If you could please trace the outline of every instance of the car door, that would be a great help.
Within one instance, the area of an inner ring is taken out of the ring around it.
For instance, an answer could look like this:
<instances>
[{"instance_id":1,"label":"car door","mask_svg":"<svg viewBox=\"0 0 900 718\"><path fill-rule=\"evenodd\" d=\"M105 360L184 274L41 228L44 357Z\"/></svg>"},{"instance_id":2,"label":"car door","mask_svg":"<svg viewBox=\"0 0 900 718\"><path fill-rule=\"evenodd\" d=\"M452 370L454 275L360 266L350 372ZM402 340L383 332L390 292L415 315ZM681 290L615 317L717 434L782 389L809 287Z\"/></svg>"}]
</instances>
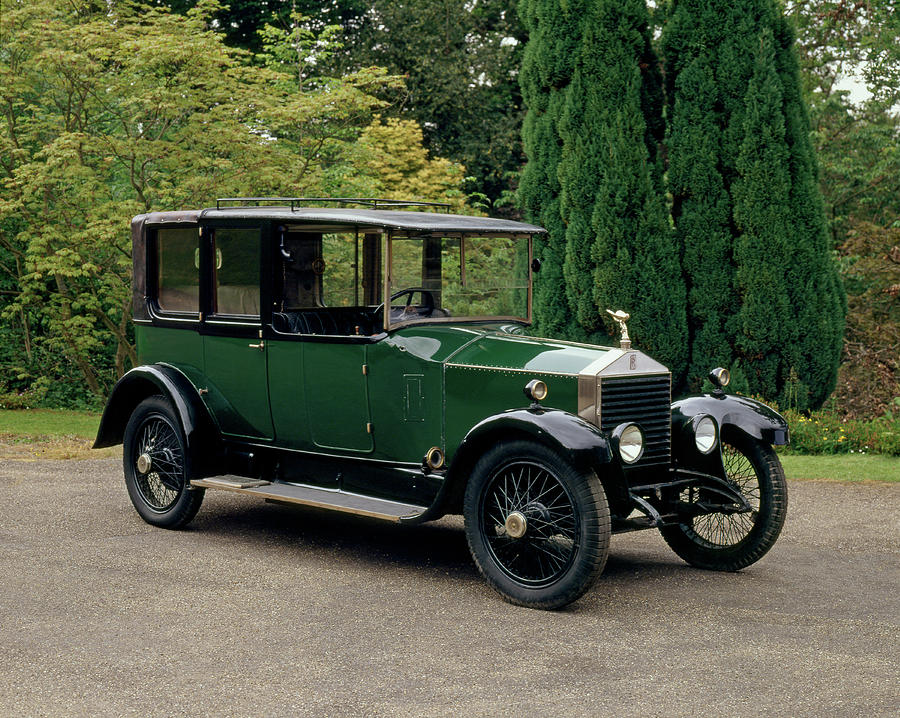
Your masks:
<instances>
[{"instance_id":1,"label":"car door","mask_svg":"<svg viewBox=\"0 0 900 718\"><path fill-rule=\"evenodd\" d=\"M274 431L269 404L266 345L262 337L260 278L262 231L259 225L231 225L204 227L204 256L208 290L208 314L202 322L205 375L209 383L205 397L224 434L251 439L273 439Z\"/></svg>"},{"instance_id":2,"label":"car door","mask_svg":"<svg viewBox=\"0 0 900 718\"><path fill-rule=\"evenodd\" d=\"M333 450L337 453L369 453L374 447L370 420L366 366L366 349L371 328L365 325L365 301L361 292L360 251L363 241L361 233L354 227L277 227L272 264L273 309L269 363L270 395L278 445L301 450Z\"/></svg>"}]
</instances>

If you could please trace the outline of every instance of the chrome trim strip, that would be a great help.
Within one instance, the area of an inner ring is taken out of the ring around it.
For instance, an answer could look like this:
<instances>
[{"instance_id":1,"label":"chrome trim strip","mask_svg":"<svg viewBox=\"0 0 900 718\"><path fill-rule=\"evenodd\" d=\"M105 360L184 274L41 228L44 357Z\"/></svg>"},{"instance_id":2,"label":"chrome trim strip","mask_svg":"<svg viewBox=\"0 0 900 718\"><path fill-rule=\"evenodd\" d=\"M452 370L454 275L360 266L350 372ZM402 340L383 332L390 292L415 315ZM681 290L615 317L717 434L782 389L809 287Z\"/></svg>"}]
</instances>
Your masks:
<instances>
[{"instance_id":1,"label":"chrome trim strip","mask_svg":"<svg viewBox=\"0 0 900 718\"><path fill-rule=\"evenodd\" d=\"M501 371L528 374L542 374L551 376L574 377L580 376L578 374L548 370L538 370L496 366L464 364L445 362L445 366L449 367L478 370L484 370Z\"/></svg>"},{"instance_id":2,"label":"chrome trim strip","mask_svg":"<svg viewBox=\"0 0 900 718\"><path fill-rule=\"evenodd\" d=\"M203 323L224 326L241 326L257 328L261 328L261 322L249 322L236 321L214 320L208 319Z\"/></svg>"}]
</instances>

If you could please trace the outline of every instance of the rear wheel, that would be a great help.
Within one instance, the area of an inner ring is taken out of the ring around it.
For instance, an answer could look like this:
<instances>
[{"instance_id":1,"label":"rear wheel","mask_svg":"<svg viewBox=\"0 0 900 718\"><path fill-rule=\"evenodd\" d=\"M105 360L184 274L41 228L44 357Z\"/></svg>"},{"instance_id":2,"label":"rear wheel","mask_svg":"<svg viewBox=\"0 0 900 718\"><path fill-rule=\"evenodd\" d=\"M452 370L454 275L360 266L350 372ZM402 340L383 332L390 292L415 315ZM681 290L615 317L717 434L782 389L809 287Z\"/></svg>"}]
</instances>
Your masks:
<instances>
[{"instance_id":1,"label":"rear wheel","mask_svg":"<svg viewBox=\"0 0 900 718\"><path fill-rule=\"evenodd\" d=\"M677 555L694 566L712 570L737 571L759 560L775 544L784 523L787 507L787 489L783 470L777 456L770 445L743 435L723 442L722 450L727 479L744 496L751 507L751 511L742 513L714 513L695 516L689 522L662 528L660 533ZM686 489L679 498L684 502L698 501L698 489Z\"/></svg>"},{"instance_id":2,"label":"rear wheel","mask_svg":"<svg viewBox=\"0 0 900 718\"><path fill-rule=\"evenodd\" d=\"M147 523L166 528L175 528L185 525L195 516L202 502L205 490L190 488L190 458L180 421L165 398L161 396L152 396L140 403L133 413L126 427L124 438L123 463L127 490L137 512Z\"/></svg>"},{"instance_id":3,"label":"rear wheel","mask_svg":"<svg viewBox=\"0 0 900 718\"><path fill-rule=\"evenodd\" d=\"M466 490L464 505L466 535L475 563L489 584L511 603L540 609L554 609L567 605L585 593L602 571L608 554L610 531L609 513L604 491L595 473L577 469L559 455L543 446L524 441L498 443L477 462Z\"/></svg>"}]
</instances>

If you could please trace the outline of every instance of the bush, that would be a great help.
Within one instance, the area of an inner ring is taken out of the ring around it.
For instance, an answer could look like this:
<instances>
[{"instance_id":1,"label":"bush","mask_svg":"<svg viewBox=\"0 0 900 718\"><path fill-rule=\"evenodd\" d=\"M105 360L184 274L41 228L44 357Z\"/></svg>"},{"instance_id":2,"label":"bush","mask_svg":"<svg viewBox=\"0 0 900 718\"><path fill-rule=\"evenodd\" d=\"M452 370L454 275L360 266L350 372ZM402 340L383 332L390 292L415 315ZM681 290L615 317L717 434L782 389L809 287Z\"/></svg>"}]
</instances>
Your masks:
<instances>
[{"instance_id":1,"label":"bush","mask_svg":"<svg viewBox=\"0 0 900 718\"><path fill-rule=\"evenodd\" d=\"M845 419L833 411L825 410L811 412L807 415L791 409L781 412L790 426L791 444L783 450L788 453L809 454L829 454L876 453L900 457L900 397L894 399L892 406L883 416L872 419Z\"/></svg>"}]
</instances>

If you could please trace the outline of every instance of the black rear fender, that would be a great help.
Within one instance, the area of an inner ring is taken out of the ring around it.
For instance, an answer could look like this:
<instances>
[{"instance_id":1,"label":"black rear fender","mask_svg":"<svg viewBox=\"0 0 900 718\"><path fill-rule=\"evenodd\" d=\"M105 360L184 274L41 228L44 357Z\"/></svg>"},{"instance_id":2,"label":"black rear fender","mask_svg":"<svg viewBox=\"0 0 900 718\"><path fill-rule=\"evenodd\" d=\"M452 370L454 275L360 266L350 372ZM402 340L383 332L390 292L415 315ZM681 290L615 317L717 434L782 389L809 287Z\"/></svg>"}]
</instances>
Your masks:
<instances>
[{"instance_id":1,"label":"black rear fender","mask_svg":"<svg viewBox=\"0 0 900 718\"><path fill-rule=\"evenodd\" d=\"M221 451L219 432L193 384L177 368L167 365L155 364L137 367L126 373L115 385L105 408L93 448L108 447L123 443L125 428L131 415L140 402L153 395L162 395L170 402L180 420L191 456L195 477L219 473L218 461Z\"/></svg>"}]
</instances>

